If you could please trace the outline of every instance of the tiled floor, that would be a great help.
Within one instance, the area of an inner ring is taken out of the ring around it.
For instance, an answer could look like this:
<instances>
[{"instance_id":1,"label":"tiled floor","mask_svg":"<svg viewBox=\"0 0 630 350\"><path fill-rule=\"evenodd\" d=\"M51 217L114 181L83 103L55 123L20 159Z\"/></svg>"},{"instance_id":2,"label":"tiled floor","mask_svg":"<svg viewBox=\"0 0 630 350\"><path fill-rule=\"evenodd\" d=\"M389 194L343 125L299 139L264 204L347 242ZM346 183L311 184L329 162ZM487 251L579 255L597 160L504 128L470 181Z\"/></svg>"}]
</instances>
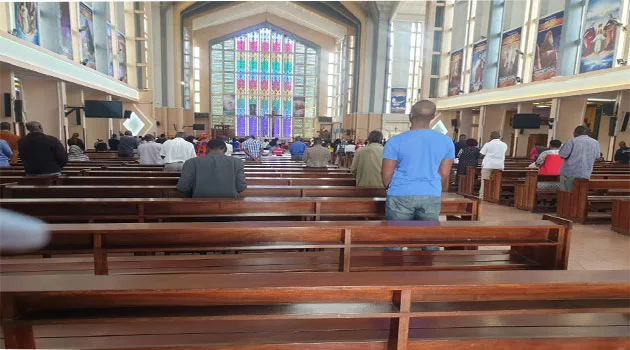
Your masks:
<instances>
[{"instance_id":1,"label":"tiled floor","mask_svg":"<svg viewBox=\"0 0 630 350\"><path fill-rule=\"evenodd\" d=\"M613 232L610 224L585 225L575 224L573 231L569 259L569 270L630 270L630 237ZM509 207L483 202L481 206L481 220L539 220L543 214L536 214Z\"/></svg>"}]
</instances>

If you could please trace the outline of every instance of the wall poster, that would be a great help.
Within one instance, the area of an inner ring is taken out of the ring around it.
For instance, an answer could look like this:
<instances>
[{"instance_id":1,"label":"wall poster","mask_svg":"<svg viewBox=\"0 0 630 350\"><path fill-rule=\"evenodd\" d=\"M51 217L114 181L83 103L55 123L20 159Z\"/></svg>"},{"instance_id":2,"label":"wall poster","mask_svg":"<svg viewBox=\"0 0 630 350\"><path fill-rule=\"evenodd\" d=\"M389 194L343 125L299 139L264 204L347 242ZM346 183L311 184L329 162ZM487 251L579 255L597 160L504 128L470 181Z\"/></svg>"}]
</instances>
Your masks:
<instances>
[{"instance_id":1,"label":"wall poster","mask_svg":"<svg viewBox=\"0 0 630 350\"><path fill-rule=\"evenodd\" d=\"M540 19L539 23L535 57L533 70L532 81L536 81L545 80L556 76L558 67L558 57L561 34L563 22L563 10Z\"/></svg>"},{"instance_id":2,"label":"wall poster","mask_svg":"<svg viewBox=\"0 0 630 350\"><path fill-rule=\"evenodd\" d=\"M518 74L518 68L520 57L518 51L520 50L521 34L522 27L504 32L502 36L501 49L499 64L499 68L498 87L512 86L516 84L516 78Z\"/></svg>"},{"instance_id":3,"label":"wall poster","mask_svg":"<svg viewBox=\"0 0 630 350\"><path fill-rule=\"evenodd\" d=\"M113 47L112 28L110 23L106 22L105 27L106 31L107 49L107 65L108 69L107 74L110 76L114 76L113 55Z\"/></svg>"},{"instance_id":4,"label":"wall poster","mask_svg":"<svg viewBox=\"0 0 630 350\"><path fill-rule=\"evenodd\" d=\"M483 72L485 65L486 61L487 49L487 40L483 40L473 44L471 77L470 82L470 92L475 92L479 91L483 89Z\"/></svg>"},{"instance_id":5,"label":"wall poster","mask_svg":"<svg viewBox=\"0 0 630 350\"><path fill-rule=\"evenodd\" d=\"M84 3L80 3L80 7L79 22L80 26L81 48L81 60L82 62L86 61L86 66L91 68L96 69L94 40L93 31L93 10Z\"/></svg>"},{"instance_id":6,"label":"wall poster","mask_svg":"<svg viewBox=\"0 0 630 350\"><path fill-rule=\"evenodd\" d=\"M391 113L395 113L404 114L406 109L407 89L405 88L391 88L391 101L390 109Z\"/></svg>"},{"instance_id":7,"label":"wall poster","mask_svg":"<svg viewBox=\"0 0 630 350\"><path fill-rule=\"evenodd\" d=\"M620 20L621 4L621 0L589 0L584 25L585 30L583 35L582 46L582 51L580 61L580 73L590 72L602 69L611 68L613 65L618 28L615 23Z\"/></svg>"},{"instance_id":8,"label":"wall poster","mask_svg":"<svg viewBox=\"0 0 630 350\"><path fill-rule=\"evenodd\" d=\"M448 89L448 96L452 96L459 95L461 80L463 56L463 49L462 49L451 52L450 59L450 69Z\"/></svg>"},{"instance_id":9,"label":"wall poster","mask_svg":"<svg viewBox=\"0 0 630 350\"><path fill-rule=\"evenodd\" d=\"M226 115L234 116L235 114L235 94L226 94L224 95L223 96L223 114Z\"/></svg>"},{"instance_id":10,"label":"wall poster","mask_svg":"<svg viewBox=\"0 0 630 350\"><path fill-rule=\"evenodd\" d=\"M72 39L72 35L70 19L70 13L69 2L59 2L60 25L61 35L60 39L61 47L61 53L69 59L72 60L74 59L73 53Z\"/></svg>"},{"instance_id":11,"label":"wall poster","mask_svg":"<svg viewBox=\"0 0 630 350\"><path fill-rule=\"evenodd\" d=\"M304 117L305 115L305 98L303 97L295 97L294 95L293 100L293 107L294 117Z\"/></svg>"},{"instance_id":12,"label":"wall poster","mask_svg":"<svg viewBox=\"0 0 630 350\"><path fill-rule=\"evenodd\" d=\"M126 49L126 41L125 36L121 32L117 32L118 57L118 79L122 81L127 82Z\"/></svg>"},{"instance_id":13,"label":"wall poster","mask_svg":"<svg viewBox=\"0 0 630 350\"><path fill-rule=\"evenodd\" d=\"M28 41L39 46L39 21L38 2L14 2L14 15L17 37Z\"/></svg>"}]
</instances>

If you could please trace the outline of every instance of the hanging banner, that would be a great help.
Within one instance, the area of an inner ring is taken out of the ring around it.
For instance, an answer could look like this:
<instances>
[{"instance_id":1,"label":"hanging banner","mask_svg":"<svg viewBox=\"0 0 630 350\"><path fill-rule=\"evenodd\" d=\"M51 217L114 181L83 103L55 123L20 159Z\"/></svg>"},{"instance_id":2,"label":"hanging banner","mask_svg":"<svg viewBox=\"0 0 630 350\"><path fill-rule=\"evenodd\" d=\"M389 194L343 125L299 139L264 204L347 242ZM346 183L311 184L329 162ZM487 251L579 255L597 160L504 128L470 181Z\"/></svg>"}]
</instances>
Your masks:
<instances>
[{"instance_id":1,"label":"hanging banner","mask_svg":"<svg viewBox=\"0 0 630 350\"><path fill-rule=\"evenodd\" d=\"M80 14L79 18L81 43L81 60L82 62L86 61L86 66L91 68L96 69L94 40L93 31L93 10L83 3L80 3Z\"/></svg>"},{"instance_id":2,"label":"hanging banner","mask_svg":"<svg viewBox=\"0 0 630 350\"><path fill-rule=\"evenodd\" d=\"M107 55L108 73L106 73L110 76L114 76L113 55L113 49L112 28L110 23L106 22L105 25L106 30L107 50Z\"/></svg>"},{"instance_id":3,"label":"hanging banner","mask_svg":"<svg viewBox=\"0 0 630 350\"><path fill-rule=\"evenodd\" d=\"M536 50L532 80L535 81L545 80L557 76L558 56L561 33L563 22L563 10L540 19L539 23Z\"/></svg>"},{"instance_id":4,"label":"hanging banner","mask_svg":"<svg viewBox=\"0 0 630 350\"><path fill-rule=\"evenodd\" d=\"M70 11L68 2L59 2L59 14L61 37L61 53L69 59L72 60L74 59L73 53L72 38L72 33L70 19Z\"/></svg>"},{"instance_id":5,"label":"hanging banner","mask_svg":"<svg viewBox=\"0 0 630 350\"><path fill-rule=\"evenodd\" d=\"M486 61L487 49L487 40L483 40L473 44L471 77L470 84L470 92L475 92L479 91L483 89L483 72L485 65Z\"/></svg>"},{"instance_id":6,"label":"hanging banner","mask_svg":"<svg viewBox=\"0 0 630 350\"><path fill-rule=\"evenodd\" d=\"M224 95L223 96L223 114L226 115L234 116L235 114L235 94L226 94Z\"/></svg>"},{"instance_id":7,"label":"hanging banner","mask_svg":"<svg viewBox=\"0 0 630 350\"><path fill-rule=\"evenodd\" d=\"M391 103L390 107L391 113L397 113L404 114L406 109L407 89L405 88L391 88Z\"/></svg>"},{"instance_id":8,"label":"hanging banner","mask_svg":"<svg viewBox=\"0 0 630 350\"><path fill-rule=\"evenodd\" d=\"M125 36L121 32L117 32L118 56L118 76L119 80L127 82L126 56L126 41Z\"/></svg>"},{"instance_id":9,"label":"hanging banner","mask_svg":"<svg viewBox=\"0 0 630 350\"><path fill-rule=\"evenodd\" d=\"M499 66L499 70L498 87L502 87L515 85L517 75L520 56L518 52L520 48L521 36L521 27L505 32L502 34L501 52Z\"/></svg>"},{"instance_id":10,"label":"hanging banner","mask_svg":"<svg viewBox=\"0 0 630 350\"><path fill-rule=\"evenodd\" d=\"M463 49L462 49L451 52L450 59L450 69L448 89L448 96L452 96L459 95L460 88L461 82L462 64L463 58Z\"/></svg>"},{"instance_id":11,"label":"hanging banner","mask_svg":"<svg viewBox=\"0 0 630 350\"><path fill-rule=\"evenodd\" d=\"M613 65L618 28L616 23L619 23L621 10L621 0L590 0L588 3L584 26L585 30L582 42L582 51L580 61L580 73L590 72L602 69L611 68Z\"/></svg>"},{"instance_id":12,"label":"hanging banner","mask_svg":"<svg viewBox=\"0 0 630 350\"><path fill-rule=\"evenodd\" d=\"M38 2L14 2L14 15L17 37L38 45L40 44L39 39L39 23Z\"/></svg>"},{"instance_id":13,"label":"hanging banner","mask_svg":"<svg viewBox=\"0 0 630 350\"><path fill-rule=\"evenodd\" d=\"M303 97L293 97L293 107L294 117L304 117L305 115L305 98Z\"/></svg>"}]
</instances>

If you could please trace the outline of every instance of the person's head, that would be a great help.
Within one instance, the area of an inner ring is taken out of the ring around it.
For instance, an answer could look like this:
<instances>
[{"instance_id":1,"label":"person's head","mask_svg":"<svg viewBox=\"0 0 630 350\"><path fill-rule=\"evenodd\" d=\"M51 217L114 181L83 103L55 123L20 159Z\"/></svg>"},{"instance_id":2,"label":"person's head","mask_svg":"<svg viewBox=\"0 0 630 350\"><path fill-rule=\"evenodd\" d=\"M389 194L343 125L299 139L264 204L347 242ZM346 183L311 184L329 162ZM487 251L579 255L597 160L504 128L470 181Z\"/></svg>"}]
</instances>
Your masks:
<instances>
[{"instance_id":1,"label":"person's head","mask_svg":"<svg viewBox=\"0 0 630 350\"><path fill-rule=\"evenodd\" d=\"M144 136L144 140L148 142L151 142L155 140L155 139L154 135L150 134L148 134Z\"/></svg>"},{"instance_id":2,"label":"person's head","mask_svg":"<svg viewBox=\"0 0 630 350\"><path fill-rule=\"evenodd\" d=\"M622 140L619 144L620 149L621 148L623 148L627 147L625 142L623 141Z\"/></svg>"},{"instance_id":3,"label":"person's head","mask_svg":"<svg viewBox=\"0 0 630 350\"><path fill-rule=\"evenodd\" d=\"M468 140L467 137L467 135L463 134L462 133L459 137L459 141L462 142L462 141L464 142Z\"/></svg>"},{"instance_id":4,"label":"person's head","mask_svg":"<svg viewBox=\"0 0 630 350\"><path fill-rule=\"evenodd\" d=\"M125 131L124 134L126 136L132 136L132 132L130 131Z\"/></svg>"},{"instance_id":5,"label":"person's head","mask_svg":"<svg viewBox=\"0 0 630 350\"><path fill-rule=\"evenodd\" d=\"M112 138L116 138L117 136L118 135L114 133L113 135L112 133Z\"/></svg>"},{"instance_id":6,"label":"person's head","mask_svg":"<svg viewBox=\"0 0 630 350\"><path fill-rule=\"evenodd\" d=\"M249 138L253 139L251 140L256 140L256 137L254 135L250 135Z\"/></svg>"},{"instance_id":7,"label":"person's head","mask_svg":"<svg viewBox=\"0 0 630 350\"><path fill-rule=\"evenodd\" d=\"M203 140L208 139L208 134L206 133L202 133L201 135L200 133L199 139Z\"/></svg>"},{"instance_id":8,"label":"person's head","mask_svg":"<svg viewBox=\"0 0 630 350\"><path fill-rule=\"evenodd\" d=\"M555 140L555 139L549 142L551 143L549 144L551 149L558 149L562 146L562 142L559 140Z\"/></svg>"},{"instance_id":9,"label":"person's head","mask_svg":"<svg viewBox=\"0 0 630 350\"><path fill-rule=\"evenodd\" d=\"M348 143L348 145L355 145L354 141L353 140L349 140Z\"/></svg>"},{"instance_id":10,"label":"person's head","mask_svg":"<svg viewBox=\"0 0 630 350\"><path fill-rule=\"evenodd\" d=\"M339 139L335 139L334 144L340 144L341 142L341 140Z\"/></svg>"},{"instance_id":11,"label":"person's head","mask_svg":"<svg viewBox=\"0 0 630 350\"><path fill-rule=\"evenodd\" d=\"M209 141L207 145L207 152L210 153L224 153L227 151L227 147L224 141L221 139L216 138Z\"/></svg>"},{"instance_id":12,"label":"person's head","mask_svg":"<svg viewBox=\"0 0 630 350\"><path fill-rule=\"evenodd\" d=\"M186 136L184 132L177 132L175 136L175 138L185 138Z\"/></svg>"},{"instance_id":13,"label":"person's head","mask_svg":"<svg viewBox=\"0 0 630 350\"><path fill-rule=\"evenodd\" d=\"M491 140L500 139L501 137L500 133L498 131L495 131L491 132L490 136Z\"/></svg>"},{"instance_id":14,"label":"person's head","mask_svg":"<svg viewBox=\"0 0 630 350\"><path fill-rule=\"evenodd\" d=\"M321 138L314 138L313 143L313 145L321 145L322 143L322 142Z\"/></svg>"},{"instance_id":15,"label":"person's head","mask_svg":"<svg viewBox=\"0 0 630 350\"><path fill-rule=\"evenodd\" d=\"M265 140L263 141L268 143L269 141L269 139L263 139Z\"/></svg>"},{"instance_id":16,"label":"person's head","mask_svg":"<svg viewBox=\"0 0 630 350\"><path fill-rule=\"evenodd\" d=\"M426 100L422 100L417 102L412 106L410 116L410 120L412 124L424 124L428 126L429 122L435 117L436 106L433 102Z\"/></svg>"},{"instance_id":17,"label":"person's head","mask_svg":"<svg viewBox=\"0 0 630 350\"><path fill-rule=\"evenodd\" d=\"M6 122L1 122L0 125L0 130L3 131L9 131L11 130L11 126L10 123Z\"/></svg>"},{"instance_id":18,"label":"person's head","mask_svg":"<svg viewBox=\"0 0 630 350\"><path fill-rule=\"evenodd\" d=\"M160 138L164 138L167 136L163 133L159 135Z\"/></svg>"},{"instance_id":19,"label":"person's head","mask_svg":"<svg viewBox=\"0 0 630 350\"><path fill-rule=\"evenodd\" d=\"M185 137L185 140L189 142L194 144L195 139L194 136L190 135L190 136Z\"/></svg>"},{"instance_id":20,"label":"person's head","mask_svg":"<svg viewBox=\"0 0 630 350\"><path fill-rule=\"evenodd\" d=\"M382 143L383 137L382 131L374 130L370 132L368 136L368 143L370 144L375 143L379 144Z\"/></svg>"},{"instance_id":21,"label":"person's head","mask_svg":"<svg viewBox=\"0 0 630 350\"><path fill-rule=\"evenodd\" d=\"M590 130L587 126L583 125L579 125L581 126L576 127L574 131L574 137L576 137L590 134Z\"/></svg>"},{"instance_id":22,"label":"person's head","mask_svg":"<svg viewBox=\"0 0 630 350\"><path fill-rule=\"evenodd\" d=\"M475 139L471 139L473 138L469 139L468 139L465 141L467 146L470 147L477 147L478 145L478 141Z\"/></svg>"},{"instance_id":23,"label":"person's head","mask_svg":"<svg viewBox=\"0 0 630 350\"><path fill-rule=\"evenodd\" d=\"M238 141L241 143L242 143L247 139L243 138L240 138Z\"/></svg>"},{"instance_id":24,"label":"person's head","mask_svg":"<svg viewBox=\"0 0 630 350\"><path fill-rule=\"evenodd\" d=\"M30 121L26 123L26 129L30 132L44 132L40 123L36 121Z\"/></svg>"},{"instance_id":25,"label":"person's head","mask_svg":"<svg viewBox=\"0 0 630 350\"><path fill-rule=\"evenodd\" d=\"M79 133L76 133L76 132L72 134L72 138L79 138Z\"/></svg>"},{"instance_id":26,"label":"person's head","mask_svg":"<svg viewBox=\"0 0 630 350\"><path fill-rule=\"evenodd\" d=\"M301 142L302 140L302 138L298 136L298 137L295 138L296 143L297 142Z\"/></svg>"}]
</instances>

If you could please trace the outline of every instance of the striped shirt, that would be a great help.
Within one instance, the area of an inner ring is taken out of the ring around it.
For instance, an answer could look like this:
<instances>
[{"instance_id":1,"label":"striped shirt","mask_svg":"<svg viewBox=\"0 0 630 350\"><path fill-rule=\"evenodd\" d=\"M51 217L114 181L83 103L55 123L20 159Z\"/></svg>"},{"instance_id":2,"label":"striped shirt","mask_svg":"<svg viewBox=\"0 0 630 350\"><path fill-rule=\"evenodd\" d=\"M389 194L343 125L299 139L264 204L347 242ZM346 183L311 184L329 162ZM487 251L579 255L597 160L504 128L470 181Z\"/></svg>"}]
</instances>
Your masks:
<instances>
[{"instance_id":1,"label":"striped shirt","mask_svg":"<svg viewBox=\"0 0 630 350\"><path fill-rule=\"evenodd\" d=\"M258 157L262 148L262 144L254 139L249 138L242 145L244 150L248 150L247 151L250 155L254 157ZM246 156L247 161L248 160L252 160L252 158L248 156Z\"/></svg>"}]
</instances>

